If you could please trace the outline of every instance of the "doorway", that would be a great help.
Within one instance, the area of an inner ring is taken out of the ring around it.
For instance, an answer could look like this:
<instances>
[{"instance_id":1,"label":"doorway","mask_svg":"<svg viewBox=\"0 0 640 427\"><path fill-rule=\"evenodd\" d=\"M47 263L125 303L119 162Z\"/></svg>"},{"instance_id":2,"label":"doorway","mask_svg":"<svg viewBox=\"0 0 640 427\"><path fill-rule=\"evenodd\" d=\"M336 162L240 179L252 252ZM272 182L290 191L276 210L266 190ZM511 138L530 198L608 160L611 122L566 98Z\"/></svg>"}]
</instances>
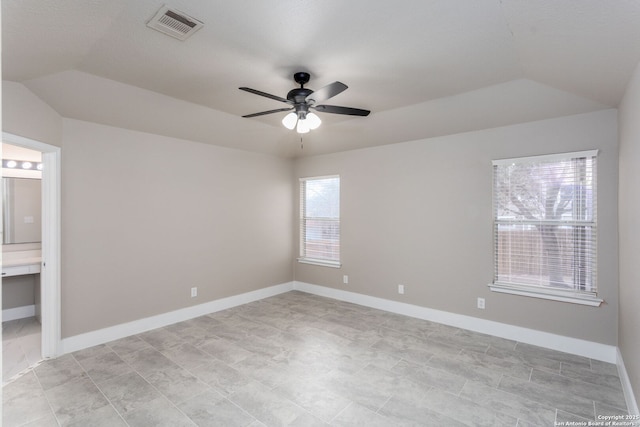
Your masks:
<instances>
[{"instance_id":1,"label":"doorway","mask_svg":"<svg viewBox=\"0 0 640 427\"><path fill-rule=\"evenodd\" d=\"M61 322L60 299L60 161L61 148L27 138L3 132L3 142L42 153L41 200L42 208L40 284L41 350L43 358L50 358L58 356L61 350Z\"/></svg>"}]
</instances>

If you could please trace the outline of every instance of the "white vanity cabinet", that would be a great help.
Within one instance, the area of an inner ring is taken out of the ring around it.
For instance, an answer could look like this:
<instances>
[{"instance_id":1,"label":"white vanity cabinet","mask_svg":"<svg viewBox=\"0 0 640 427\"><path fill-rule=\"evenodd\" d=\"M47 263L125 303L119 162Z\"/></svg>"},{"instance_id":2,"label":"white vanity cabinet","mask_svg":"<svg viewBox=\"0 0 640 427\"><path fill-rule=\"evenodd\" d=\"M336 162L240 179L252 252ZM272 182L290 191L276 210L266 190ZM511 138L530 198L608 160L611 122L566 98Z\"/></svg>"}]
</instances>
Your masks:
<instances>
[{"instance_id":1,"label":"white vanity cabinet","mask_svg":"<svg viewBox=\"0 0 640 427\"><path fill-rule=\"evenodd\" d=\"M36 316L40 321L40 276L42 259L40 250L28 250L24 251L2 252L2 290L3 294L2 321L16 320L23 318Z\"/></svg>"},{"instance_id":2,"label":"white vanity cabinet","mask_svg":"<svg viewBox=\"0 0 640 427\"><path fill-rule=\"evenodd\" d=\"M41 272L41 250L35 250L33 251L7 252L3 254L2 263L2 278L6 277L31 274L36 274Z\"/></svg>"},{"instance_id":3,"label":"white vanity cabinet","mask_svg":"<svg viewBox=\"0 0 640 427\"><path fill-rule=\"evenodd\" d=\"M16 266L4 266L3 264L2 271L2 278L6 277L22 275L33 274L40 273L41 269L39 261L37 264L22 265Z\"/></svg>"}]
</instances>

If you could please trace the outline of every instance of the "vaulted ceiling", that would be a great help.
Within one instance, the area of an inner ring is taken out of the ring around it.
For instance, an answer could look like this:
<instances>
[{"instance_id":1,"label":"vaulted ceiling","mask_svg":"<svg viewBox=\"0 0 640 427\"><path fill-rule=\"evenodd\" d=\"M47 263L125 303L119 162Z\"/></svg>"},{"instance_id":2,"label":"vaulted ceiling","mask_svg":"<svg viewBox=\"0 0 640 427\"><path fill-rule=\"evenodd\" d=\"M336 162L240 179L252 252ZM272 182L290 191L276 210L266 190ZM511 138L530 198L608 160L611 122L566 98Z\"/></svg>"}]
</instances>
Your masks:
<instances>
[{"instance_id":1,"label":"vaulted ceiling","mask_svg":"<svg viewBox=\"0 0 640 427\"><path fill-rule=\"evenodd\" d=\"M640 58L640 1L634 0L236 0L2 0L2 79L22 83L62 116L229 147L288 156L318 154L424 138L616 107ZM304 135L304 150L300 150L300 136L279 124L285 113L246 119L242 115L286 106L278 102L237 90L243 85L283 97L296 85L291 75L298 70L311 73L310 89L317 89L338 79L350 87L328 103L372 110L366 119L319 113L324 122L320 128ZM145 26L163 4L201 20L205 26L185 41L176 40Z\"/></svg>"}]
</instances>

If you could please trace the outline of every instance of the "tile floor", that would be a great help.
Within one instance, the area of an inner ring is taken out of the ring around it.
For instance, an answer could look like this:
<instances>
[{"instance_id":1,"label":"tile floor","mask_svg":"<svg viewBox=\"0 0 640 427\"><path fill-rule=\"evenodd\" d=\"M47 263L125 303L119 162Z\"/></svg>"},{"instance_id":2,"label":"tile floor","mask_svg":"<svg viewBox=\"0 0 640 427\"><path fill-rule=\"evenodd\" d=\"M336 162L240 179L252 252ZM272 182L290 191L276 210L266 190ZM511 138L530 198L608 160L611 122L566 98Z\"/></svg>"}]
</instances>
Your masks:
<instances>
[{"instance_id":1,"label":"tile floor","mask_svg":"<svg viewBox=\"0 0 640 427\"><path fill-rule=\"evenodd\" d=\"M553 426L555 422L593 420L599 415L626 414L625 401L615 365L294 291L281 295L48 360L3 388L3 426L273 426L496 426Z\"/></svg>"},{"instance_id":2,"label":"tile floor","mask_svg":"<svg viewBox=\"0 0 640 427\"><path fill-rule=\"evenodd\" d=\"M34 366L41 361L41 325L35 317L27 318L4 322L2 324L2 353L3 357L2 364L2 373L3 385L12 380L27 368Z\"/></svg>"}]
</instances>

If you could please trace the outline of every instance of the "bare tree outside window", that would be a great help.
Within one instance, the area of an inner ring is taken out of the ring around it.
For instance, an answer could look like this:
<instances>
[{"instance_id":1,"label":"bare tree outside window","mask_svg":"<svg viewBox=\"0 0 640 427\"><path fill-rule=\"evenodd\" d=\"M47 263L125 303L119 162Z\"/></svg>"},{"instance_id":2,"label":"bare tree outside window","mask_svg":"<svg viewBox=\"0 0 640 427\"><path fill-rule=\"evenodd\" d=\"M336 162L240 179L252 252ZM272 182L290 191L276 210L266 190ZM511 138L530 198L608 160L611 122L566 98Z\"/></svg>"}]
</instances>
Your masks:
<instances>
[{"instance_id":1,"label":"bare tree outside window","mask_svg":"<svg viewBox=\"0 0 640 427\"><path fill-rule=\"evenodd\" d=\"M547 157L509 160L494 162L495 252L495 282L562 289L595 293L596 289L596 166L595 157L573 157L570 153L567 158Z\"/></svg>"}]
</instances>

